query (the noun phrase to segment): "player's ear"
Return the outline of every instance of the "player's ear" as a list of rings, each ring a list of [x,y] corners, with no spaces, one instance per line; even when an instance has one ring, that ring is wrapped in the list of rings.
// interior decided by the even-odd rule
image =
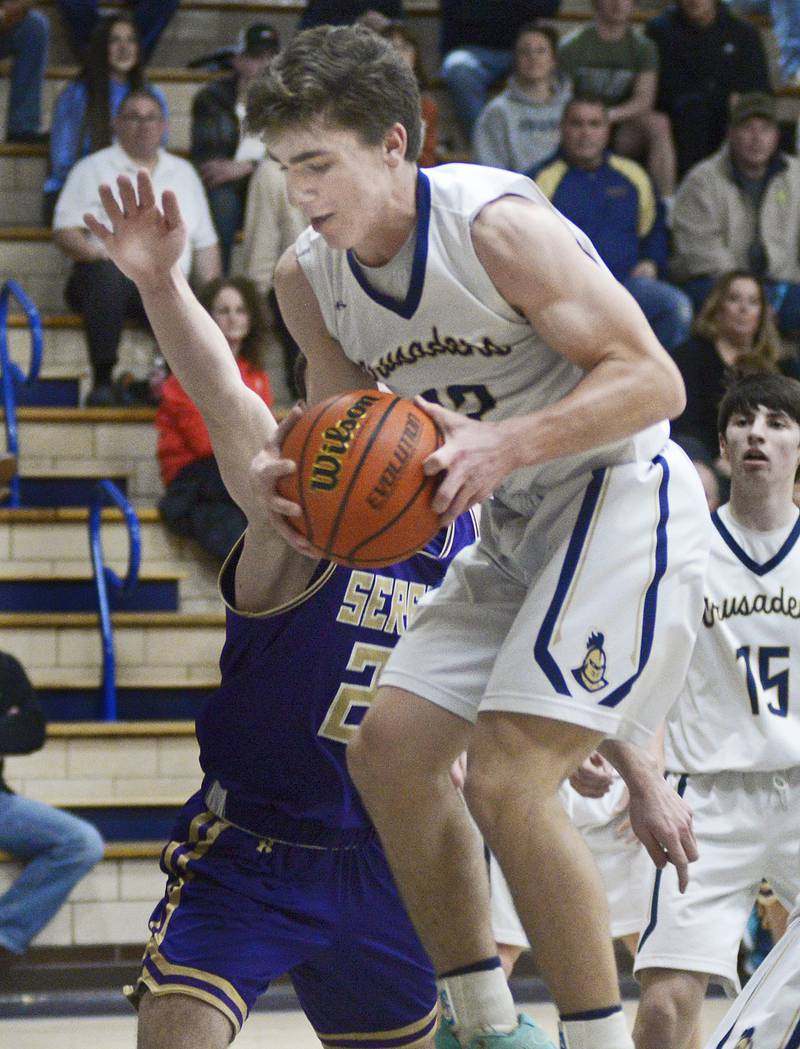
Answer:
[[[722,432],[718,436],[719,441],[720,455],[721,459],[727,460],[727,444],[725,436]]]
[[[384,150],[387,161],[392,167],[397,167],[405,160],[406,156],[408,140],[406,128],[401,123],[397,122],[389,128],[384,137]]]

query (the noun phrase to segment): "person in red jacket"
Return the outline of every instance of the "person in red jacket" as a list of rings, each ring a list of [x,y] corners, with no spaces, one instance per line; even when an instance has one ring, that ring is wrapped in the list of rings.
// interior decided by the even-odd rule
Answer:
[[[156,421],[158,432],[157,451],[165,493],[158,506],[169,529],[177,534],[191,537],[222,562],[247,525],[244,515],[228,494],[219,472],[208,430],[199,411],[175,377],[171,374],[164,383]],[[269,375],[258,365],[265,346],[268,323],[262,302],[254,284],[244,276],[212,279],[199,295],[200,301],[220,327],[238,364],[244,383],[270,407],[272,401]]]

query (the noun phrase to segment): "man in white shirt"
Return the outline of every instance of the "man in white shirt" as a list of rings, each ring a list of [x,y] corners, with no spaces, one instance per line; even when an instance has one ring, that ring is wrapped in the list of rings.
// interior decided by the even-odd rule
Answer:
[[[65,292],[70,307],[82,316],[94,382],[85,404],[92,406],[114,406],[120,401],[111,381],[125,319],[147,320],[136,286],[111,262],[103,245],[87,230],[83,216],[88,213],[100,220],[107,218],[98,192],[102,184],[115,184],[119,173],[134,176],[138,169],[147,169],[159,191],[173,189],[180,199],[189,234],[180,262],[181,270],[199,286],[221,273],[218,239],[212,222],[203,186],[191,163],[160,149],[166,119],[158,99],[146,90],[133,91],[123,103],[113,123],[116,139],[112,146],[96,151],[78,162],[71,171],[57,202],[53,226],[55,243],[74,264]]]

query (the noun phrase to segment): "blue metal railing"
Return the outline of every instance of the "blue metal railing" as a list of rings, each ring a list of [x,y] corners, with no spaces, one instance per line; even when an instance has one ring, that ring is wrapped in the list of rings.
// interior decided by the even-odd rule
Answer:
[[[0,365],[2,382],[3,404],[5,411],[6,445],[8,453],[18,458],[18,434],[16,410],[15,384],[30,385],[37,380],[41,366],[43,345],[41,321],[38,309],[19,284],[13,280],[8,280],[0,291]],[[31,356],[28,375],[24,374],[17,364],[10,359],[8,344],[8,314],[9,300],[13,297],[20,304],[27,318],[31,339]],[[10,482],[9,506],[20,507],[20,483],[16,470]]]
[[[133,508],[119,488],[108,479],[98,482],[89,511],[89,544],[99,612],[103,663],[102,686],[103,720],[113,721],[117,718],[116,666],[113,631],[109,601],[109,590],[124,593],[130,593],[137,585],[141,553],[141,544],[139,520]],[[101,533],[101,514],[103,506],[111,502],[122,511],[127,525],[129,538],[129,551],[127,573],[124,581],[104,562]]]

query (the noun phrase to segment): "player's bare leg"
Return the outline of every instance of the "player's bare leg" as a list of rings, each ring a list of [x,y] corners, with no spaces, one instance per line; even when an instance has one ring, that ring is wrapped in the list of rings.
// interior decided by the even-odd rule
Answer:
[[[520,956],[523,952],[523,948],[515,945],[500,943],[496,943],[496,949],[501,961],[506,978],[510,978],[517,962]]]
[[[591,752],[600,740],[600,733],[566,723],[522,715],[491,712],[480,715],[468,752],[468,770],[465,791],[468,804],[504,874],[539,967],[563,1016],[605,1009],[619,1002],[619,990],[605,894],[595,862],[583,839],[567,815],[558,796],[559,785]]]
[[[708,974],[665,969],[648,968],[640,971],[641,993],[634,1030],[634,1042],[637,1049],[687,1049],[698,1043],[697,1026],[709,979]]]
[[[348,746],[348,767],[381,837],[393,873],[410,914],[438,972],[447,972],[496,953],[489,923],[489,891],[482,844],[463,799],[450,778],[450,766],[466,748],[472,726],[459,717],[412,694],[396,688],[381,688],[354,741]]]
[[[220,1010],[202,1000],[183,994],[155,995],[145,991],[138,1006],[138,1026],[137,1049],[226,1049],[235,1036],[233,1026]]]

